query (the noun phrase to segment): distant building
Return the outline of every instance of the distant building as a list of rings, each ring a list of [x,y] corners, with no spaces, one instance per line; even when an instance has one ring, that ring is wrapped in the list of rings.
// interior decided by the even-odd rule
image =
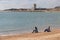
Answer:
[[[47,8],[37,8],[34,10],[47,10]]]
[[[37,8],[37,5],[35,4],[33,4],[33,10],[48,10],[45,8]]]
[[[33,4],[33,6],[32,10],[35,10],[36,8],[36,4]]]
[[[57,11],[60,11],[60,6],[56,6],[54,9]]]
[[[56,6],[55,8],[59,8],[60,10],[60,6]]]

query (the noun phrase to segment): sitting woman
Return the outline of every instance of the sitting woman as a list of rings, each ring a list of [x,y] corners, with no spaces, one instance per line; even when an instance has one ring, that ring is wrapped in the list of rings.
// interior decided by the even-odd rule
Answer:
[[[36,26],[32,33],[38,33],[38,30]]]
[[[50,25],[48,28],[43,31],[45,32],[51,32],[50,27]]]

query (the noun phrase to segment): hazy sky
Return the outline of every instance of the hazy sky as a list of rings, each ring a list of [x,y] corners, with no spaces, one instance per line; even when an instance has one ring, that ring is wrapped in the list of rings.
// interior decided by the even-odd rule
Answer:
[[[60,0],[0,0],[0,9],[4,9],[11,8],[32,8],[33,4],[36,3],[37,5],[37,7],[41,8],[39,7],[43,7],[46,8],[44,7],[49,8],[57,6],[60,6]]]

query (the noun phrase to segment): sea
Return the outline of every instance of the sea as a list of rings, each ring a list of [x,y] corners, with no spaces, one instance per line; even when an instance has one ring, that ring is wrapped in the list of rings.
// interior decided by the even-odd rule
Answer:
[[[35,26],[38,28],[39,32],[44,31],[44,29],[48,28],[50,26],[51,29],[58,28],[60,28],[60,12],[0,12],[0,35],[7,34],[12,34],[23,33],[30,32],[31,33],[34,29]]]

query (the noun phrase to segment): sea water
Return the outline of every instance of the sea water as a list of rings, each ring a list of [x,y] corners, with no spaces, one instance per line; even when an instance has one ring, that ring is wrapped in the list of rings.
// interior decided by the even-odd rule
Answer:
[[[28,32],[32,32],[32,31],[36,25],[36,27],[37,27],[39,31],[43,30],[49,26],[52,28],[60,28],[60,12],[0,12],[0,34],[4,34],[17,33],[21,33]]]

